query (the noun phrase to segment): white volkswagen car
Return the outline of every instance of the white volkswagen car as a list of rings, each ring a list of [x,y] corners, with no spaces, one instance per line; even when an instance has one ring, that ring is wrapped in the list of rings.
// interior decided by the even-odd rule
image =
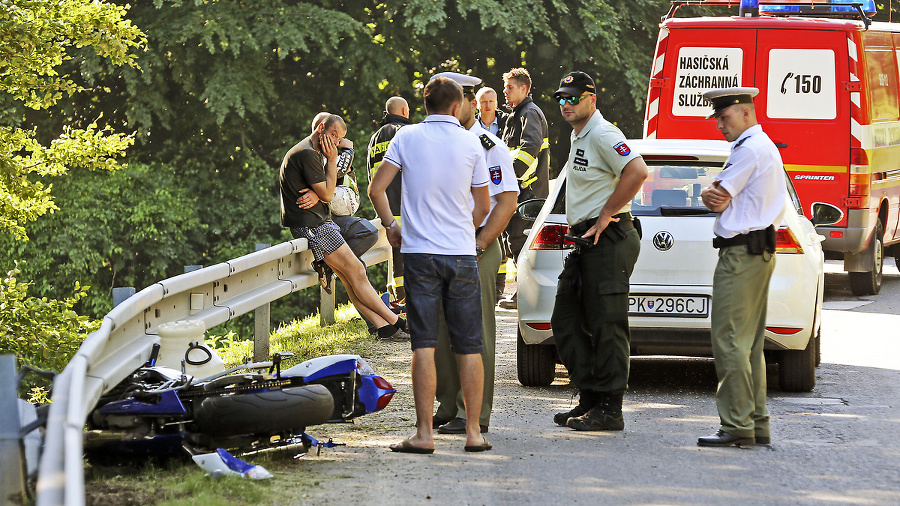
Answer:
[[[723,140],[628,140],[629,145],[641,153],[651,173],[632,203],[632,214],[639,219],[642,230],[641,250],[630,281],[629,310],[632,355],[711,356],[710,315],[713,275],[718,253],[712,246],[714,214],[702,204],[699,191],[715,180],[729,155],[729,144]],[[822,239],[803,212],[787,174],[785,179],[791,201],[777,232],[776,267],[770,284],[765,345],[768,360],[778,362],[780,388],[786,391],[809,391],[815,386],[815,369],[819,361],[819,335],[824,285]],[[565,174],[560,175],[547,201],[537,200],[520,204],[520,215],[535,220],[518,261],[518,379],[525,386],[544,386],[553,382],[557,358],[550,321],[558,278],[565,257],[574,246],[563,238],[568,229],[565,217]],[[842,211],[826,204],[816,204],[817,223],[835,222]]]

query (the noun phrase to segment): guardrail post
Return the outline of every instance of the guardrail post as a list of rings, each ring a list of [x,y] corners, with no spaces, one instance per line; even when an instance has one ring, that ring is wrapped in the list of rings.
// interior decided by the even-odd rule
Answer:
[[[266,361],[269,356],[270,316],[270,304],[267,303],[254,310],[254,361]],[[255,244],[255,251],[263,250],[271,246],[270,244],[260,243]]]
[[[136,293],[136,289],[133,287],[114,287],[112,290],[112,295],[113,303],[114,307],[120,304]]]
[[[337,278],[332,279],[332,294],[328,294],[320,284],[320,326],[330,325],[335,323],[335,298],[334,293],[336,286]]]
[[[25,486],[24,459],[19,432],[19,416],[16,383],[15,355],[0,355],[0,490],[2,494],[0,498],[0,505],[25,504]]]

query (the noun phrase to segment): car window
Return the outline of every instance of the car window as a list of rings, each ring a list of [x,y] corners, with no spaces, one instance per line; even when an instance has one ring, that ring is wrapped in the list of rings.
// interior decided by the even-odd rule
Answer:
[[[708,163],[692,161],[682,161],[672,162],[652,160],[647,162],[649,174],[641,189],[632,201],[632,215],[691,215],[711,213],[701,201],[700,192],[716,180],[723,167],[721,163]]]
[[[566,181],[561,182],[561,187],[556,200],[550,214],[565,214],[566,210],[565,208],[566,200]]]
[[[805,216],[802,207],[799,197],[791,181],[789,174],[785,170],[785,178],[787,189],[788,194],[793,205],[798,215]]]
[[[700,198],[701,190],[712,183],[723,169],[723,163],[688,161],[669,162],[653,160],[647,162],[649,174],[641,190],[632,201],[632,215],[693,215],[711,213],[703,204]],[[565,199],[566,189],[564,184],[559,192],[551,213],[556,214],[565,214]]]

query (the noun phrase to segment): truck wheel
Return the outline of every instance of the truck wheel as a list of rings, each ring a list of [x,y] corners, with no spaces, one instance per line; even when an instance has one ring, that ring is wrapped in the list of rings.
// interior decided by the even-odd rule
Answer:
[[[883,274],[884,247],[883,242],[883,227],[880,218],[876,223],[872,241],[864,253],[873,257],[873,270],[868,272],[849,272],[850,287],[853,294],[858,296],[865,295],[874,295],[879,293],[882,284]]]
[[[210,397],[204,399],[195,407],[194,420],[198,427],[198,432],[208,436],[231,436],[249,434],[271,434],[294,430],[302,430],[308,426],[326,423],[334,410],[334,402],[331,394],[325,386],[316,384],[299,387],[260,392]]]
[[[815,387],[815,379],[816,357],[820,333],[809,339],[805,350],[784,350],[780,352],[779,362],[779,382],[782,390],[788,392],[809,392]]]
[[[549,386],[555,378],[555,351],[553,346],[547,345],[537,345],[525,344],[520,331],[517,331],[517,374],[519,382],[524,386]]]

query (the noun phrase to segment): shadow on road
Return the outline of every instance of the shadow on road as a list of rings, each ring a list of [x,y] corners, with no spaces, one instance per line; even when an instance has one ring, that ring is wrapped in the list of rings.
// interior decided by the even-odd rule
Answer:
[[[663,357],[652,357],[632,357],[629,384],[629,390],[644,393],[714,393],[717,384],[714,362],[709,358]]]

